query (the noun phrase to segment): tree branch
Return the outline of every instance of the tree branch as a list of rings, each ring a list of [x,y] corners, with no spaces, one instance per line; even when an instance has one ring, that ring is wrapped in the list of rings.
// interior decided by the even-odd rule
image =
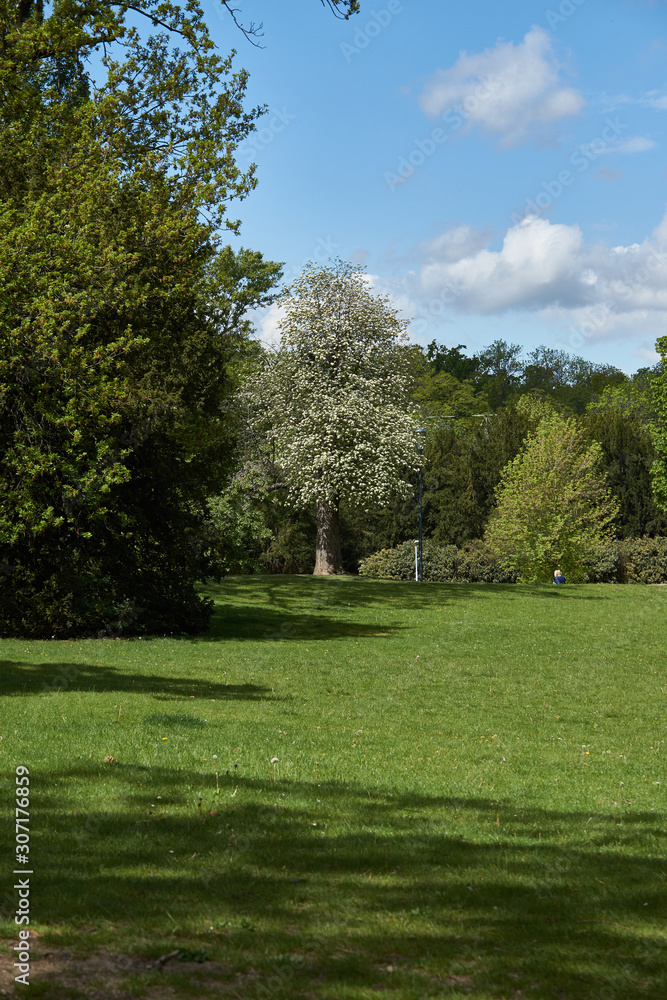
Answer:
[[[321,0],[322,5],[328,5],[334,15],[340,19],[349,19],[350,16],[358,12],[360,8],[359,0]]]
[[[230,4],[231,0],[221,0],[222,6],[226,8],[236,25],[250,43],[259,48],[265,48],[259,43],[253,39],[263,36],[263,23],[257,25],[253,22],[246,28],[238,19],[236,15],[241,12],[239,8],[233,8]]]

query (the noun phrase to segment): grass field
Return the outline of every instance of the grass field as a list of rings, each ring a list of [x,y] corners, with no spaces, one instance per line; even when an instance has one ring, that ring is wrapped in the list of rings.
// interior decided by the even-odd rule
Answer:
[[[11,994],[11,937],[15,937],[14,774],[20,764],[30,769],[31,998],[221,997],[333,1000],[450,998],[663,999],[667,996],[664,888],[664,758],[667,693],[667,588],[637,586],[471,586],[266,577],[234,580],[206,588],[218,604],[213,626],[205,637],[49,642],[5,640],[0,643],[0,748],[5,820],[1,990]]]

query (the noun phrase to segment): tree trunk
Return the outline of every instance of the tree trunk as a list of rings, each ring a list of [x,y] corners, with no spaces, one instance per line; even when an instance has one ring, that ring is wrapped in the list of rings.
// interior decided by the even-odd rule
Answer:
[[[331,505],[324,501],[317,500],[317,517],[316,561],[313,575],[339,575],[343,573],[340,543],[339,518],[338,504]]]

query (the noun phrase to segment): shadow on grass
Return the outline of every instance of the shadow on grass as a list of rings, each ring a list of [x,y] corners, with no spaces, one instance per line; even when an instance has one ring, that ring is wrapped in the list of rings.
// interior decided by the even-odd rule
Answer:
[[[251,603],[257,608],[287,609],[296,604],[302,609],[342,610],[346,608],[385,607],[389,609],[417,609],[425,606],[451,603],[463,597],[489,599],[494,593],[511,596],[512,587],[492,584],[474,584],[416,583],[412,581],[374,580],[357,577],[333,577],[277,576],[226,577],[220,584],[209,584],[201,587],[202,591],[224,607],[227,600],[242,603]]]
[[[545,589],[532,588],[531,596],[559,600],[571,599],[583,601],[607,601],[612,599],[608,594],[585,594],[577,591],[571,592],[567,592],[561,588],[557,591],[551,592]],[[605,585],[595,585],[599,587]]]
[[[388,635],[405,630],[408,626],[394,622],[383,624],[380,617],[384,611],[391,613],[438,609],[473,600],[505,602],[523,598],[573,599],[590,601],[609,600],[610,596],[600,593],[582,593],[572,586],[565,595],[545,585],[522,585],[443,583],[417,584],[405,581],[382,581],[343,577],[320,578],[293,576],[267,576],[263,577],[227,578],[221,584],[202,587],[202,592],[214,599],[216,606],[209,630],[199,641],[227,639],[273,640],[286,638],[310,640]],[[372,624],[352,620],[355,610],[377,610],[378,620]]]
[[[631,995],[660,1000],[667,996],[667,974],[655,924],[660,903],[658,851],[646,851],[647,840],[663,835],[654,814],[627,811],[618,824],[608,815],[523,808],[511,802],[392,793],[335,782],[264,781],[222,777],[217,796],[211,784],[196,793],[203,775],[153,768],[150,774],[115,769],[114,784],[125,790],[125,803],[113,811],[74,816],[63,811],[67,783],[82,782],[91,792],[107,771],[78,769],[59,774],[60,792],[47,787],[47,776],[32,775],[35,787],[44,787],[39,830],[50,830],[49,865],[41,872],[32,903],[40,921],[53,927],[107,923],[167,951],[198,927],[215,954],[241,977],[254,970],[241,991],[244,998],[260,997],[276,965],[288,970],[270,994],[275,997],[365,998],[383,984],[398,997],[480,996],[627,1000]],[[45,835],[34,836],[38,852]],[[160,941],[169,931],[173,945]]]
[[[189,696],[235,700],[280,700],[272,695],[269,687],[253,684],[226,685],[202,678],[150,675],[141,674],[128,667],[120,669],[104,666],[69,662],[30,663],[0,660],[0,696],[23,695],[61,691],[94,691],[99,692],[114,691],[150,694],[158,700],[182,699]]]
[[[255,605],[216,607],[209,629],[198,641],[241,640],[263,641],[292,640],[325,641],[348,637],[369,637],[394,634],[403,630],[404,626],[379,622],[370,624],[340,619],[313,613],[311,609],[305,609],[300,613],[286,608],[279,611]]]

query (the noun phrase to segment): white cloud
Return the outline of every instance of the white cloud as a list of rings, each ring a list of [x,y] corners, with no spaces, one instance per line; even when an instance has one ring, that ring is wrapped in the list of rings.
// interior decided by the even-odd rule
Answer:
[[[277,302],[275,302],[267,308],[249,313],[248,317],[253,323],[255,327],[255,339],[259,340],[265,347],[273,348],[279,346],[280,342],[280,332],[278,327],[280,320],[284,317],[285,313],[284,307]]]
[[[644,341],[641,346],[637,348],[633,351],[633,355],[648,362],[649,365],[653,366],[661,360],[660,356],[647,341]]]
[[[413,330],[417,335],[439,319],[458,315],[497,316],[510,313],[532,315],[544,325],[568,331],[571,348],[580,349],[585,339],[600,340],[664,335],[667,324],[667,211],[658,226],[641,244],[611,247],[602,243],[587,243],[578,225],[555,224],[533,215],[507,230],[499,249],[489,249],[489,238],[464,226],[449,230],[421,247],[419,265],[394,286],[395,295],[407,296],[403,309],[418,320]],[[452,254],[451,247],[465,244],[468,248],[462,255]],[[476,244],[476,237],[487,244],[481,248]]]
[[[415,278],[414,286],[421,296],[437,295],[443,287],[449,288],[457,311],[485,314],[502,312],[512,308],[535,307],[559,297],[569,289],[583,236],[578,226],[553,225],[544,219],[529,217],[518,225],[508,230],[499,251],[482,249],[453,261],[441,254],[445,233],[428,246],[426,259]]]
[[[469,256],[485,247],[488,241],[489,234],[475,230],[469,225],[460,225],[446,231],[424,246],[427,252],[443,260],[451,262],[457,261]]]
[[[499,41],[496,47],[477,54],[461,53],[456,63],[450,68],[438,71],[428,80],[419,100],[422,110],[431,117],[449,111],[467,122],[469,127],[477,125],[485,131],[499,135],[504,146],[513,146],[530,139],[558,121],[578,113],[585,104],[583,96],[571,87],[563,85],[560,75],[560,67],[553,52],[549,35],[541,27],[532,27],[520,44]]]
[[[604,149],[598,151],[598,155],[613,153],[630,154],[630,155],[651,150],[657,147],[658,144],[653,140],[649,138],[641,136],[635,136],[626,139],[613,145],[609,145]]]
[[[636,99],[636,103],[658,110],[667,110],[667,95],[657,90],[647,91],[642,97]]]

